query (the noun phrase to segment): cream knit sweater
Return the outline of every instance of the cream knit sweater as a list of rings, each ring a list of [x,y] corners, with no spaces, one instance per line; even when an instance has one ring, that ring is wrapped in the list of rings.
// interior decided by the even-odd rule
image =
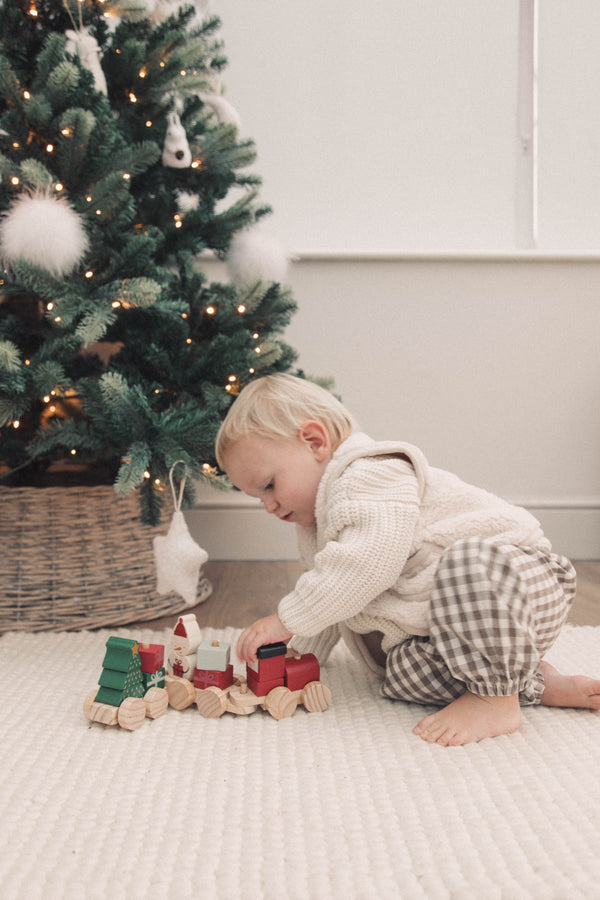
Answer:
[[[365,434],[356,432],[337,449],[321,480],[316,499],[316,525],[296,528],[300,555],[305,570],[293,590],[281,600],[277,611],[285,628],[294,633],[293,646],[302,652],[314,652],[323,664],[340,636],[376,671],[383,675],[383,670],[374,662],[360,636],[374,631],[383,633],[382,650],[387,653],[393,646],[413,635],[428,635],[429,600],[440,555],[457,540],[473,536],[496,538],[505,543],[538,548],[549,553],[551,548],[537,520],[526,510],[508,503],[486,491],[467,484],[451,473],[429,466],[421,450],[407,443],[374,441]]]

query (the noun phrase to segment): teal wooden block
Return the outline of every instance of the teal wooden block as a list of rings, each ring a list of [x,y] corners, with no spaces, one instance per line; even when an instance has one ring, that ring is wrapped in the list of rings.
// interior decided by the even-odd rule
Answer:
[[[199,645],[196,655],[196,668],[203,670],[210,670],[224,672],[230,663],[230,644],[226,642],[221,642],[206,640]]]

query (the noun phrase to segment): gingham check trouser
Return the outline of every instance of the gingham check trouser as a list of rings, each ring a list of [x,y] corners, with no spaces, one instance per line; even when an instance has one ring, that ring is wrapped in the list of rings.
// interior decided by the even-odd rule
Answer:
[[[493,540],[469,538],[452,545],[440,558],[431,599],[431,621],[429,637],[415,636],[392,648],[387,655],[386,676],[380,692],[387,697],[426,704],[445,705],[467,691],[486,696],[506,696],[518,693],[521,705],[540,703],[544,687],[539,661],[555,641],[566,618],[575,593],[576,577],[574,568],[566,558],[532,549],[497,543]]]

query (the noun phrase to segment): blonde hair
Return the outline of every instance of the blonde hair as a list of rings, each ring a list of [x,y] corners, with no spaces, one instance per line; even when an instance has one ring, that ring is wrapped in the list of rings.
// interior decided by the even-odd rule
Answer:
[[[351,415],[330,392],[310,381],[283,373],[278,373],[257,379],[246,386],[231,406],[217,434],[215,445],[215,452],[218,463],[223,469],[223,458],[228,447],[241,437],[251,434],[271,438],[276,437],[288,439],[296,438],[303,423],[310,420],[316,420],[326,427],[335,450],[357,427]]]

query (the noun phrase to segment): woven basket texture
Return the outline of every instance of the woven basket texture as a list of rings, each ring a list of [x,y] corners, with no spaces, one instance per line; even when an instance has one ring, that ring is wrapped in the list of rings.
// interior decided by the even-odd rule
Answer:
[[[173,506],[165,502],[162,525],[155,528],[141,524],[137,494],[118,497],[111,485],[88,487],[0,487],[0,631],[58,631],[88,629],[147,621],[190,608],[177,593],[157,594],[152,538],[167,531]],[[210,583],[202,573],[199,578],[197,602],[207,599],[212,590]]]

